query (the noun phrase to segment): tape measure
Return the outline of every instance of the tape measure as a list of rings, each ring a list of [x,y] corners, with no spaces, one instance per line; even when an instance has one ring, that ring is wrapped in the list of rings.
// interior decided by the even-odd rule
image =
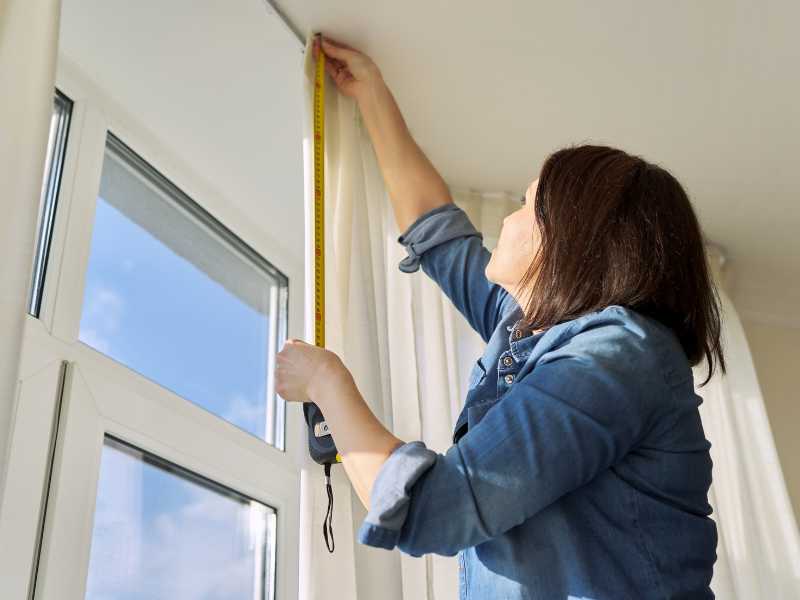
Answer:
[[[316,66],[313,107],[314,151],[314,276],[315,310],[315,345],[321,348],[325,348],[325,291],[324,194],[324,95],[325,56],[320,45]]]
[[[314,330],[315,346],[325,348],[325,271],[324,174],[324,134],[325,124],[324,120],[325,56],[320,45],[316,66],[313,100],[314,204]],[[342,462],[341,457],[337,450],[330,431],[322,413],[315,403],[304,403],[303,407],[308,429],[308,437],[309,453],[315,462],[325,465]]]
[[[314,204],[314,330],[315,346],[325,348],[325,284],[324,167],[324,101],[325,57],[320,44],[316,65],[313,100]],[[324,470],[328,500],[328,506],[323,523],[323,535],[328,551],[332,553],[335,547],[332,528],[333,512],[333,493],[330,477],[332,464],[341,462],[341,457],[337,450],[330,430],[319,407],[315,403],[305,402],[303,408],[307,425],[309,453],[314,461],[324,466]]]

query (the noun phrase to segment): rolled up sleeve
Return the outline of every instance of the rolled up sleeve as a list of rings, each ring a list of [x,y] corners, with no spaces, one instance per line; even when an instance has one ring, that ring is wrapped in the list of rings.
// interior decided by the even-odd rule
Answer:
[[[406,248],[408,255],[399,264],[400,270],[407,273],[415,272],[420,268],[435,281],[473,328],[487,342],[505,311],[517,305],[503,287],[488,280],[484,272],[491,256],[490,252],[483,244],[483,236],[473,225],[464,211],[453,202],[437,207],[420,216],[397,240]]]
[[[412,556],[434,553],[449,556],[497,536],[529,519],[565,494],[585,484],[624,457],[643,435],[650,417],[649,398],[654,394],[652,382],[649,391],[639,382],[644,380],[634,373],[633,361],[619,361],[619,343],[607,346],[609,356],[597,356],[596,336],[591,343],[568,345],[549,356],[545,354],[534,370],[513,385],[473,428],[443,454],[432,452],[420,442],[408,444],[386,462],[372,489],[372,506],[359,535],[360,542],[387,548],[395,547]],[[641,364],[636,365],[640,374],[647,371]]]
[[[402,527],[406,519],[409,507],[411,489],[415,483],[435,461],[437,454],[426,447],[422,441],[411,441],[396,448],[383,464],[376,477],[370,499],[370,509],[358,533],[359,541],[364,544],[387,549],[395,548]]]

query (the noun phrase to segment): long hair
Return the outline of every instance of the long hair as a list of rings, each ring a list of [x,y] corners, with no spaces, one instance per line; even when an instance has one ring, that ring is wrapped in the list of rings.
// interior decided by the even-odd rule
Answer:
[[[529,298],[524,303],[524,325],[532,329],[543,329],[613,304],[624,306],[661,322],[675,333],[692,367],[706,357],[709,375],[701,385],[710,381],[716,360],[725,373],[725,364],[720,341],[720,300],[708,266],[700,226],[686,193],[678,181],[663,168],[620,150],[604,146],[583,145],[564,148],[550,155],[542,166],[535,198],[534,215],[541,237],[541,244],[519,286]]]

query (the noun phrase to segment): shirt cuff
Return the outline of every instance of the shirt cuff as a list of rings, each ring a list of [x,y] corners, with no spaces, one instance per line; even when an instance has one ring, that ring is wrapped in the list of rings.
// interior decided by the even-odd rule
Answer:
[[[483,239],[482,234],[476,230],[464,211],[452,202],[437,207],[425,213],[416,219],[397,240],[407,248],[408,256],[399,262],[399,270],[409,273],[419,270],[421,256],[429,249],[450,240],[465,236],[476,235]]]
[[[408,513],[412,486],[435,462],[437,453],[427,448],[422,441],[412,441],[404,444],[395,449],[380,468],[372,487],[370,499],[370,509],[358,532],[358,541],[363,544],[392,550],[396,545]]]

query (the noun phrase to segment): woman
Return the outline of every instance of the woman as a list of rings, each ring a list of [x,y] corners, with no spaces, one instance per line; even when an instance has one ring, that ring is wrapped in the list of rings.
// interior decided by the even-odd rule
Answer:
[[[459,556],[461,598],[631,599],[708,598],[718,536],[707,500],[712,464],[699,415],[691,367],[706,358],[709,379],[717,361],[725,369],[720,343],[718,299],[708,273],[699,225],[683,188],[667,171],[612,147],[584,146],[563,149],[551,155],[527,190],[521,207],[505,219],[496,249],[490,254],[464,212],[452,203],[445,183],[412,139],[391,94],[372,60],[349,46],[322,39],[327,69],[341,93],[355,99],[369,130],[409,256],[399,265],[404,272],[424,268],[488,344],[472,373],[464,409],[455,426],[454,443],[443,455],[430,450],[420,441],[403,442],[386,430],[368,409],[351,376],[334,353],[291,339],[278,355],[276,389],[285,400],[317,402],[331,427],[347,474],[369,512],[359,532],[360,542],[417,556],[427,553]]]

